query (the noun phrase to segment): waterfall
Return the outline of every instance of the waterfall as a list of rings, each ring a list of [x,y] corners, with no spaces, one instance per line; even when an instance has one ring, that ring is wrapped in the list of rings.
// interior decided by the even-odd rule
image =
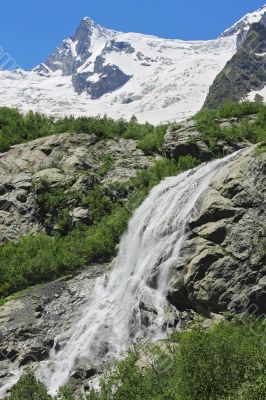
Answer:
[[[217,172],[225,164],[235,156],[231,155],[221,160],[216,160],[180,174],[175,177],[166,178],[152,190],[147,198],[136,211],[130,220],[127,231],[121,239],[119,253],[112,271],[107,275],[97,279],[93,292],[78,323],[56,340],[61,350],[53,350],[49,360],[40,364],[37,374],[38,378],[46,384],[52,394],[56,393],[59,387],[66,384],[74,368],[82,360],[86,360],[88,367],[101,359],[106,360],[118,359],[122,352],[139,339],[145,339],[151,341],[166,337],[165,312],[167,305],[166,295],[169,281],[172,273],[176,273],[175,266],[179,256],[180,249],[186,237],[186,227],[191,217],[197,213],[197,205]],[[141,303],[148,304],[153,311],[153,318],[149,325],[143,323]]]

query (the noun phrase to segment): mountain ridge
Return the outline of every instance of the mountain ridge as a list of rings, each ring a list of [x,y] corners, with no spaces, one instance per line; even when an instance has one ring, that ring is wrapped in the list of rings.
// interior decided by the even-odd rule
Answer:
[[[0,105],[15,106],[24,112],[30,109],[56,116],[75,114],[75,116],[105,114],[114,118],[130,119],[134,115],[142,122],[158,123],[184,120],[194,114],[203,106],[211,84],[236,52],[240,35],[244,36],[250,20],[264,17],[264,8],[246,16],[224,32],[219,38],[206,41],[184,41],[177,39],[164,39],[154,36],[137,33],[125,33],[105,28],[99,25],[89,17],[83,18],[74,35],[66,38],[45,61],[30,71],[0,71]]]

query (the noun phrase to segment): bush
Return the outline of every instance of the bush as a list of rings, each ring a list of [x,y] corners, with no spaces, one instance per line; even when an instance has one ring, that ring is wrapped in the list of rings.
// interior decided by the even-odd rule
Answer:
[[[159,153],[162,151],[162,147],[163,141],[166,131],[166,126],[160,126],[155,128],[142,137],[139,141],[139,148],[141,148],[144,152],[144,153],[149,155],[150,154]]]
[[[75,204],[79,204],[82,198],[81,194],[76,191],[70,190],[65,184],[60,184],[54,187],[50,185],[46,179],[42,179],[34,183],[35,200],[39,210],[39,219],[48,234],[52,234],[55,233],[54,229],[56,225],[56,232],[63,236],[72,229],[72,219],[70,215],[71,210]]]
[[[218,109],[217,110],[203,109],[197,113],[195,117],[197,128],[201,133],[203,141],[207,143],[214,156],[220,156],[218,148],[218,141],[221,140],[229,144],[233,144],[244,140],[248,140],[252,143],[257,143],[266,140],[266,127],[265,123],[266,119],[266,106],[260,103],[244,102],[240,103],[227,103]],[[224,118],[231,118],[233,117],[239,118],[240,122],[224,128],[219,124],[219,119]],[[251,119],[246,117],[255,114],[255,116],[252,121]]]
[[[25,115],[19,113],[16,109],[12,109],[7,107],[0,107],[0,152],[7,151],[12,145],[21,143],[49,135],[67,132],[72,133],[81,133],[94,134],[100,139],[105,139],[117,137],[121,137],[135,139],[141,141],[141,146],[149,152],[151,148],[158,149],[166,130],[166,126],[156,127],[149,124],[139,124],[134,117],[128,122],[121,119],[116,121],[106,116],[102,117],[66,117],[56,120],[39,113],[35,113],[31,111]]]
[[[254,380],[263,373],[266,366],[266,354],[265,349],[261,349],[259,338],[261,337],[263,325],[248,318],[242,321],[222,322],[209,331],[198,329],[193,330],[182,337],[178,354],[178,372],[181,382],[182,394],[188,399],[219,399],[224,396],[236,391],[246,382],[253,384]],[[252,331],[248,328],[252,325]]]
[[[38,381],[36,379],[33,374],[29,373],[26,373],[20,380],[12,389],[11,392],[9,399],[12,400],[52,400],[52,397],[48,395],[47,391],[44,385]]]
[[[265,336],[265,320],[256,320],[251,317],[239,317],[229,321],[221,322],[209,330],[203,329],[201,325],[191,327],[190,331],[176,334],[161,346],[152,344],[145,347],[139,346],[134,350],[130,350],[124,359],[118,362],[114,368],[106,372],[101,379],[99,389],[90,391],[86,400],[229,400],[264,400],[266,396],[266,352],[265,345],[259,340]],[[43,386],[31,377],[26,376],[21,379],[12,392],[21,393],[26,397],[11,397],[11,400],[36,399],[31,397],[34,387],[41,400],[50,399],[50,397],[44,397]],[[64,388],[56,400],[75,400],[75,397]],[[25,382],[32,382],[29,386]]]
[[[29,235],[22,238],[16,243],[10,242],[0,247],[0,297],[5,297],[15,292],[30,286],[53,280],[62,275],[74,272],[80,267],[94,261],[104,262],[109,261],[112,256],[115,255],[116,247],[120,237],[126,228],[129,215],[128,211],[122,207],[118,206],[110,215],[103,217],[99,224],[87,228],[83,227],[74,230],[66,236],[60,237],[50,237],[44,234],[35,236]]]
[[[265,373],[266,361],[266,349],[259,340],[265,329],[264,322],[258,321],[251,318],[223,322],[208,331],[199,326],[181,334],[177,334],[173,340],[178,342],[176,346],[171,345],[165,350],[160,346],[152,346],[149,350],[141,349],[135,352],[129,352],[127,358],[119,362],[115,370],[106,374],[101,383],[99,393],[92,392],[90,399],[101,400],[123,400],[127,399],[158,400],[223,400],[245,400],[249,399],[261,400],[266,398],[266,377]],[[141,353],[146,361],[146,368],[141,368],[138,361]],[[248,328],[252,325],[252,330]]]

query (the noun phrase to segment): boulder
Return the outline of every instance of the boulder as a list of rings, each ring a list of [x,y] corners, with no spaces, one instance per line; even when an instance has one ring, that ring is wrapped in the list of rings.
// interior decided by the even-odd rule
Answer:
[[[90,224],[92,221],[89,211],[90,210],[80,207],[78,207],[73,209],[70,214],[73,220],[73,222],[81,222],[85,224]]]
[[[202,141],[200,132],[196,130],[195,122],[193,120],[189,120],[176,127],[172,127],[168,128],[167,132],[164,139],[163,150],[166,157],[178,159],[179,157],[189,155],[196,157],[202,161],[206,161],[210,160],[212,156],[211,152],[206,144]]]
[[[62,172],[62,171],[57,168],[48,168],[40,171],[34,175],[33,176],[33,180],[36,181],[44,179],[45,180],[51,185],[56,185],[60,183],[63,183],[66,179],[65,175]]]

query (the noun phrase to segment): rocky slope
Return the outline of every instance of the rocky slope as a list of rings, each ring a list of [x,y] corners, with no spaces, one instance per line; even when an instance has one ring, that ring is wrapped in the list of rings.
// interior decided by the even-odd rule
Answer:
[[[179,124],[175,125],[169,127],[164,137],[163,146],[163,152],[166,158],[177,159],[180,157],[188,155],[192,156],[203,162],[209,161],[214,156],[213,151],[208,144],[206,138],[199,130],[197,126],[197,122],[193,119],[189,119]],[[245,139],[238,141],[234,140],[229,143],[228,140],[222,139],[217,141],[217,153],[222,157],[230,154],[238,150],[251,145],[249,141]],[[237,127],[241,124],[241,118],[237,118],[224,118],[216,119],[215,122],[217,127],[217,131],[224,128],[228,128],[231,129]],[[249,124],[253,124],[253,116],[249,115],[247,119]]]
[[[168,289],[169,311],[166,316],[169,328],[182,327],[192,316],[194,312],[198,312],[210,318],[225,311],[238,312],[247,311],[261,315],[266,313],[265,228],[266,224],[265,203],[266,186],[265,188],[266,154],[259,145],[251,147],[240,151],[237,157],[218,172],[198,204],[197,213],[193,214],[187,228],[187,238],[184,243]],[[10,374],[19,366],[36,365],[48,357],[50,349],[55,345],[57,335],[67,329],[78,320],[83,310],[85,302],[89,300],[95,277],[108,272],[108,265],[96,265],[85,268],[77,277],[67,277],[52,283],[31,289],[15,297],[0,308],[1,331],[0,338],[0,361],[1,365],[0,386],[5,384]],[[11,155],[25,154],[34,156],[25,158],[23,166],[13,166],[17,172],[31,165],[36,165],[32,170],[33,176],[43,171],[49,171],[48,177],[55,185],[59,176],[63,174],[74,182],[77,171],[77,160],[70,151],[69,141],[73,141],[72,146],[80,155],[82,143],[93,158],[96,144],[85,135],[71,136],[66,134],[36,141],[26,145],[17,146],[5,155],[5,164],[11,169]],[[150,162],[140,152],[135,150],[133,141],[126,143],[132,147],[133,153],[128,161],[126,152],[122,153],[124,158],[123,163],[125,169],[120,165],[116,173],[112,172],[108,179],[128,179],[128,162],[135,161],[139,168]],[[89,379],[102,369],[101,365],[85,365],[77,365],[70,382],[74,385],[82,385],[87,387]],[[49,169],[48,154],[60,155],[60,165],[62,170],[56,171]],[[145,320],[153,319],[153,311],[144,303],[142,312]],[[169,143],[169,134],[165,142],[165,149],[173,149],[173,135]],[[118,143],[104,144],[114,154]],[[55,143],[60,147],[60,152],[53,153],[57,147]],[[7,229],[11,236],[11,228],[7,224]],[[32,162],[37,153],[39,158]],[[176,139],[176,149],[180,145]],[[129,174],[135,174],[134,168]],[[31,180],[27,178],[29,188]],[[191,131],[191,124],[186,128]],[[78,182],[82,180],[79,175]]]
[[[255,93],[259,93],[261,89],[263,89],[266,83],[266,72],[265,68],[266,56],[266,27],[261,23],[254,23],[246,35],[244,42],[239,48],[237,52],[218,75],[211,86],[207,97],[204,106],[211,108],[216,108],[226,101],[237,101],[245,99],[249,96],[251,100],[254,100]],[[249,94],[253,92],[253,97]]]
[[[0,308],[1,329],[0,338],[0,363],[1,367],[0,376],[0,398],[4,385],[10,380],[8,379],[17,368],[30,365],[36,365],[40,362],[48,358],[50,350],[56,345],[56,337],[77,322],[84,311],[84,305],[88,300],[93,289],[95,279],[108,270],[108,266],[104,265],[95,265],[86,269],[75,278],[67,277],[43,286],[37,287],[20,295],[18,299],[11,300],[4,306]],[[77,372],[73,379],[81,378]]]
[[[216,176],[198,207],[198,213],[191,218],[188,230],[188,236],[181,251],[181,256],[171,283],[169,291],[169,299],[180,310],[193,308],[203,313],[228,311],[237,312],[249,311],[261,315],[266,313],[266,268],[265,230],[266,216],[265,210],[266,188],[265,184],[266,162],[266,153],[258,154],[255,149],[243,151],[241,155],[220,171]]]
[[[97,185],[107,185],[111,182],[124,182],[135,176],[138,171],[145,169],[153,164],[154,158],[145,156],[142,151],[138,149],[135,141],[126,139],[98,140],[96,136],[85,134],[70,134],[67,133],[38,139],[29,143],[14,146],[9,152],[0,154],[0,242],[16,239],[25,234],[45,231],[45,227],[42,222],[40,206],[38,204],[37,197],[40,192],[40,184],[45,181],[48,188],[63,187],[65,194],[69,191],[86,195]],[[78,200],[73,198],[69,210],[72,220],[84,223],[91,223],[87,210],[82,207]]]

